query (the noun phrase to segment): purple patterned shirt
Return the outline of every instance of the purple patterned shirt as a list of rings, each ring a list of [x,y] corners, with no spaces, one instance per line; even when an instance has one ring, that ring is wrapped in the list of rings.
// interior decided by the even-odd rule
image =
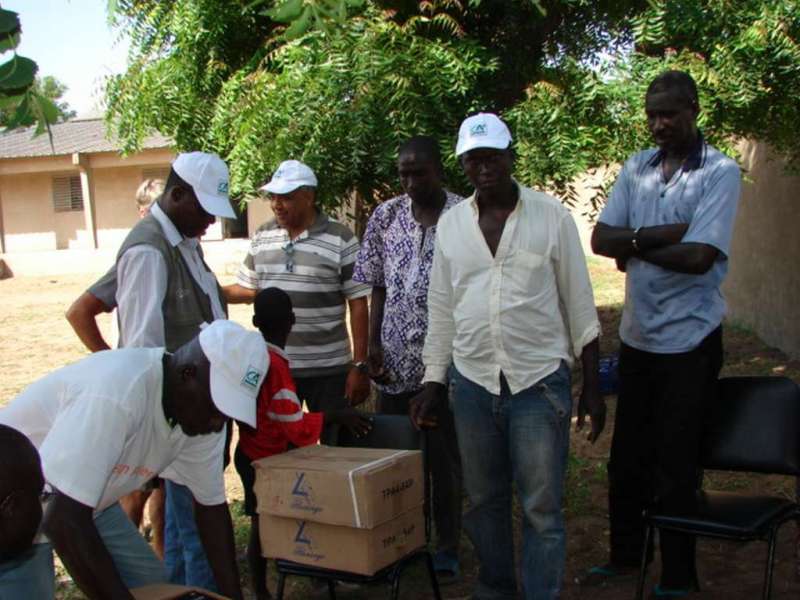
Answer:
[[[386,393],[395,394],[419,390],[424,372],[422,353],[427,327],[427,295],[434,250],[436,226],[426,229],[413,217],[411,197],[405,194],[381,203],[371,216],[361,245],[353,275],[353,280],[387,289],[381,333],[385,369],[389,372],[391,381],[379,387]],[[464,199],[447,191],[447,198],[442,214]]]

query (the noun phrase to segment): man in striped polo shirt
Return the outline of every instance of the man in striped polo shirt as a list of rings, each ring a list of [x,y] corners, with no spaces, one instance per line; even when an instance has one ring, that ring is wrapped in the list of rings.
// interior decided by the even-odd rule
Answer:
[[[258,290],[270,287],[280,288],[290,295],[297,321],[289,336],[286,348],[299,397],[307,402],[310,411],[325,411],[359,404],[368,398],[370,386],[366,365],[368,337],[368,298],[370,286],[353,281],[352,275],[359,248],[358,240],[348,227],[332,219],[315,205],[317,178],[309,167],[295,159],[283,162],[260,191],[269,195],[275,218],[260,227],[252,237],[250,249],[238,273],[237,283],[226,288],[226,295],[231,302],[252,302]],[[353,342],[352,355],[346,323],[346,308],[349,308]],[[322,437],[324,442],[332,443],[331,432],[326,430]]]

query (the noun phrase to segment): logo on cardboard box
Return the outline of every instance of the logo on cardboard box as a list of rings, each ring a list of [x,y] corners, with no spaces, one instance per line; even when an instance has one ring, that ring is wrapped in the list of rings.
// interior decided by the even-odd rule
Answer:
[[[290,504],[293,509],[309,512],[316,515],[323,510],[315,501],[313,495],[313,489],[306,480],[304,471],[296,474],[296,478],[291,493],[292,498]]]
[[[299,521],[297,524],[297,531],[294,537],[295,546],[292,553],[296,556],[317,561],[323,560],[326,556],[315,549],[313,540],[309,532],[306,532],[306,521]]]

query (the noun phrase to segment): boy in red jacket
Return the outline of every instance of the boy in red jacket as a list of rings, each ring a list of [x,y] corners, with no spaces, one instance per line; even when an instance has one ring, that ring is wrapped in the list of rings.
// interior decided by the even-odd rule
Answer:
[[[266,586],[267,564],[261,553],[256,497],[253,491],[255,476],[253,461],[287,451],[290,446],[300,447],[317,443],[325,421],[347,427],[357,436],[365,435],[371,428],[370,419],[353,409],[313,413],[305,413],[302,408],[302,400],[297,397],[295,384],[291,376],[288,358],[283,349],[295,319],[290,298],[284,291],[274,287],[261,290],[255,297],[253,323],[261,332],[267,344],[269,361],[267,375],[261,387],[258,398],[256,429],[239,422],[239,441],[235,451],[234,462],[243,484],[245,499],[245,513],[251,517],[251,526],[247,552],[248,563],[257,600],[265,600],[271,597]]]

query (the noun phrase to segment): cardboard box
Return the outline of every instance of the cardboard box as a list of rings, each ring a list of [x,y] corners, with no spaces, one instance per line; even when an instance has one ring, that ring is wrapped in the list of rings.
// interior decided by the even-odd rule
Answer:
[[[135,588],[130,591],[136,600],[175,600],[191,592],[198,593],[215,600],[229,600],[228,598],[215,593],[198,588],[171,584],[154,584]]]
[[[274,516],[262,512],[259,516],[259,524],[262,553],[269,558],[279,558],[317,567],[351,572],[366,575],[372,575],[381,569],[425,545],[425,533],[423,509],[419,506],[372,529],[360,529]]]
[[[424,496],[422,453],[417,451],[361,448],[344,448],[313,445],[259,460],[254,463],[256,474],[255,491],[259,513],[329,524],[370,529],[422,504]]]

